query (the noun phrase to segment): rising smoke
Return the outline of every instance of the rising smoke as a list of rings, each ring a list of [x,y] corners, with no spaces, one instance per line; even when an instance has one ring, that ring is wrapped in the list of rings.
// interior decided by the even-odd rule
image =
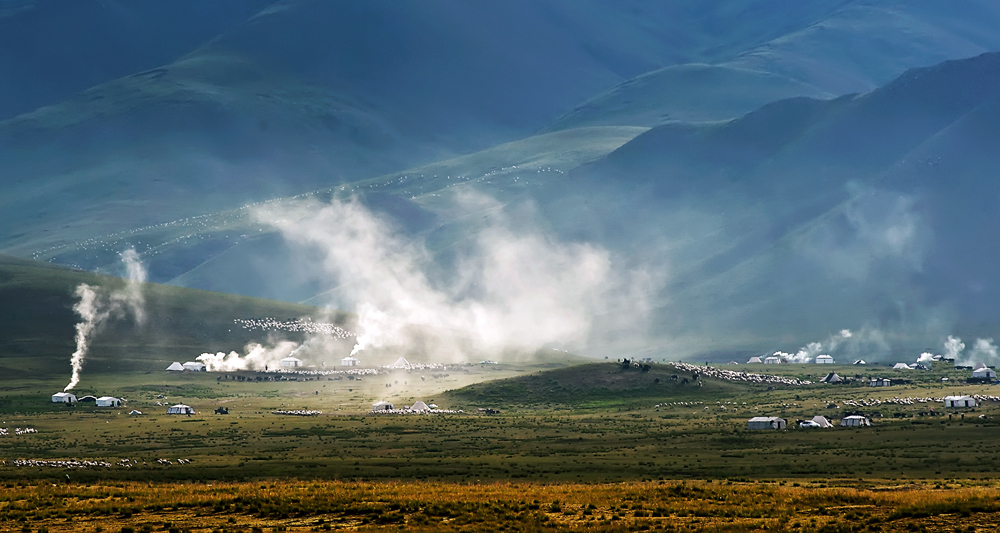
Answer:
[[[479,232],[453,251],[456,255],[445,273],[423,241],[407,237],[356,199],[325,204],[310,200],[258,209],[257,219],[280,230],[286,241],[322,258],[323,273],[339,282],[341,300],[329,303],[358,310],[357,341],[352,354],[380,347],[423,353],[447,360],[458,360],[473,353],[530,352],[547,345],[584,349],[605,331],[597,325],[598,317],[610,316],[640,336],[644,331],[648,295],[657,289],[656,277],[639,268],[625,272],[616,267],[608,251],[590,244],[561,242],[535,225],[531,213],[509,218],[494,200],[477,195],[459,198],[460,208],[491,213]]]
[[[196,359],[206,364],[206,371],[217,371],[221,372],[247,370],[261,371],[274,370],[279,367],[280,360],[293,354],[294,351],[300,348],[299,344],[291,341],[279,341],[269,348],[257,343],[250,343],[244,348],[245,354],[244,356],[235,351],[229,353],[219,352],[214,354],[210,353],[204,353]]]
[[[141,285],[146,279],[146,271],[134,249],[129,249],[120,255],[126,270],[126,283],[124,287],[109,292],[99,287],[81,283],[74,292],[81,299],[74,305],[73,310],[82,320],[75,325],[76,349],[71,357],[72,374],[71,379],[63,391],[69,391],[79,383],[81,371],[93,337],[109,319],[118,319],[130,314],[139,325],[145,322],[144,298]]]
[[[842,329],[837,333],[829,336],[825,342],[812,342],[801,348],[794,354],[778,351],[773,354],[792,363],[809,363],[814,361],[817,356],[821,355],[824,350],[828,353],[832,353],[846,341],[855,336],[849,329]]]

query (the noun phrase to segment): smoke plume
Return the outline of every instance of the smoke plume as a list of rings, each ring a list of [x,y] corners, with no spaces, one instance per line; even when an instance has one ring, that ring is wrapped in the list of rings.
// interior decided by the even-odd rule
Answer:
[[[479,232],[454,248],[449,266],[443,268],[422,240],[407,237],[356,200],[321,203],[308,199],[280,206],[265,206],[256,212],[258,219],[279,229],[286,241],[322,258],[322,270],[339,283],[340,301],[330,303],[358,310],[357,341],[352,354],[379,347],[430,352],[453,360],[476,352],[533,351],[546,345],[583,349],[599,335],[598,318],[642,332],[648,306],[645,298],[656,286],[655,277],[640,269],[626,271],[614,264],[608,251],[590,244],[561,242],[534,224],[532,213],[506,216],[500,204],[479,195],[458,199],[459,209],[478,214],[489,213]]]
[[[965,349],[965,345],[960,338],[951,336],[949,335],[944,345],[945,357],[954,360],[957,364],[959,360],[961,352]]]
[[[207,371],[217,371],[221,372],[247,370],[263,371],[277,369],[280,364],[280,360],[288,356],[301,347],[298,343],[290,341],[279,341],[272,347],[266,347],[257,343],[251,343],[245,346],[244,350],[246,355],[244,356],[235,351],[231,351],[227,354],[223,352],[202,354],[195,359],[204,363]]]
[[[998,362],[998,349],[992,338],[983,339],[979,338],[975,342],[971,351],[965,361],[963,366],[968,366],[980,363],[990,366],[995,366]]]
[[[847,329],[842,329],[836,334],[831,335],[823,342],[812,342],[801,348],[795,354],[791,354],[779,351],[773,354],[787,360],[791,363],[810,363],[825,350],[828,353],[832,353],[843,343],[853,337],[853,333]]]
[[[80,300],[72,307],[81,320],[75,326],[76,349],[71,357],[72,377],[64,391],[69,391],[79,383],[81,371],[93,337],[109,319],[116,319],[130,314],[139,325],[145,322],[144,299],[141,285],[146,279],[146,271],[134,249],[130,249],[121,254],[126,271],[126,283],[124,287],[102,295],[103,288],[81,283],[74,292]]]
[[[925,352],[920,354],[916,361],[918,363],[934,363],[934,355],[928,352]]]

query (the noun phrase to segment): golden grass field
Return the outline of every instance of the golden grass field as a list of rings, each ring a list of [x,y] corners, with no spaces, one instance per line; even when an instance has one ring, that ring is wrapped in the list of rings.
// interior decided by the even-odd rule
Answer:
[[[0,526],[5,531],[95,532],[323,531],[328,530],[480,531],[832,531],[995,531],[1000,525],[1000,484],[956,482],[925,484],[863,483],[832,485],[822,482],[736,482],[675,481],[580,484],[513,483],[367,482],[297,481],[292,480],[233,483],[107,483],[95,485],[62,484],[7,486],[0,492]]]

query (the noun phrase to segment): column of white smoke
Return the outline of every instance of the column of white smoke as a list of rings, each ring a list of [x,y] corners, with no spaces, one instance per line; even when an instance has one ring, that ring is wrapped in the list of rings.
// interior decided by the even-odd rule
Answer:
[[[965,345],[960,338],[954,337],[949,335],[944,345],[945,357],[954,360],[958,365],[961,352],[965,349]]]
[[[75,293],[80,299],[73,307],[74,312],[82,319],[75,326],[76,349],[71,357],[72,377],[64,392],[73,389],[79,382],[84,361],[89,349],[89,345],[93,336],[108,319],[130,312],[138,324],[145,322],[144,299],[141,285],[146,280],[146,272],[134,249],[129,249],[121,255],[126,268],[127,279],[125,287],[111,292],[105,300],[100,297],[100,288],[83,283],[76,288]]]

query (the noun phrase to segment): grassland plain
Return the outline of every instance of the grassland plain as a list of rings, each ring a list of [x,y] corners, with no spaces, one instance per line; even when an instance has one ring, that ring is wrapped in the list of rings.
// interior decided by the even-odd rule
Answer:
[[[479,531],[688,529],[725,531],[796,530],[992,530],[1000,519],[995,505],[1000,457],[1000,405],[987,399],[975,411],[947,411],[935,399],[950,394],[995,395],[996,386],[964,383],[965,370],[901,371],[880,367],[795,365],[731,367],[815,381],[830,370],[856,380],[851,384],[794,386],[708,378],[705,369],[653,363],[646,372],[610,362],[567,366],[569,358],[532,363],[456,365],[445,370],[399,371],[361,377],[295,375],[296,381],[257,381],[254,373],[169,373],[147,361],[149,369],[85,374],[78,393],[126,397],[123,408],[69,407],[51,403],[48,396],[66,383],[60,372],[49,370],[0,381],[0,459],[0,530],[98,531],[142,530],[251,531],[255,528],[302,530],[336,528]],[[859,410],[874,418],[874,428],[770,431],[747,431],[746,418],[757,415],[778,415],[792,421],[822,414],[834,419]],[[419,398],[462,413],[436,415],[370,415],[370,403],[383,398],[404,406]],[[166,406],[181,401],[197,408],[194,417],[165,415]],[[867,387],[869,376],[888,376],[908,383],[886,388]],[[91,461],[103,465],[68,468],[48,465],[58,461]],[[278,415],[275,410],[323,410],[313,417]],[[229,407],[229,415],[213,415],[215,407]],[[478,408],[500,409],[498,414],[485,415]],[[16,434],[28,426],[38,432]]]

